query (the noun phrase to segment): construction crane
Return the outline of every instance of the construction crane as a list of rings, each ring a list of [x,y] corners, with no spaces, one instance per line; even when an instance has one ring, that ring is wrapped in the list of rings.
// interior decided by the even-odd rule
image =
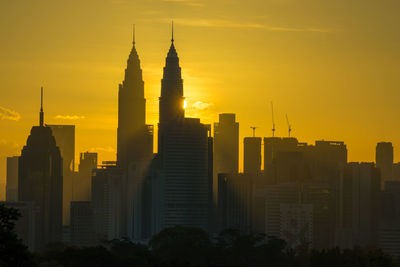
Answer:
[[[288,116],[286,113],[286,119],[288,127],[288,135],[290,138],[292,129],[291,127],[291,124],[289,122]]]
[[[255,137],[255,132],[257,128],[258,128],[260,127],[253,126],[249,127],[253,130],[253,137]]]
[[[276,131],[275,127],[274,112],[273,107],[273,103],[271,100],[271,104],[272,118],[272,127],[273,125],[272,132],[272,137],[274,137],[275,129]]]

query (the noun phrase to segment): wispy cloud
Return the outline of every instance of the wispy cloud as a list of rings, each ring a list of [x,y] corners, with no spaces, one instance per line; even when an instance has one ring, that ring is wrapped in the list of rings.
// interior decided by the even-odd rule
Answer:
[[[168,2],[184,4],[190,6],[198,6],[196,7],[204,6],[204,3],[200,1],[196,0],[161,0],[164,2]]]
[[[16,121],[20,120],[21,117],[19,113],[15,111],[5,108],[1,106],[0,107],[0,119],[3,120],[12,120]]]
[[[85,116],[71,115],[57,115],[56,114],[55,119],[68,120],[78,120],[87,118]]]
[[[113,153],[117,151],[112,147],[93,147],[88,150],[91,152],[106,152]]]
[[[266,24],[249,22],[241,23],[229,20],[215,19],[195,19],[179,18],[174,19],[174,23],[186,26],[199,27],[205,27],[228,28],[248,28],[265,30],[269,31],[298,32],[312,32],[327,33],[333,30],[328,29],[309,27],[284,27],[268,25]],[[164,19],[160,19],[161,22],[170,23],[171,20],[166,18]]]
[[[205,110],[214,105],[212,104],[214,103],[208,103],[200,101],[197,101],[190,105],[193,109],[201,110]]]

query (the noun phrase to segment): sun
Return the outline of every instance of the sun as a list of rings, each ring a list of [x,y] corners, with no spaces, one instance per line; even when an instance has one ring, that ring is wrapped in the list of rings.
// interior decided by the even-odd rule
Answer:
[[[184,106],[183,106],[185,110],[187,107],[187,100],[184,100]]]

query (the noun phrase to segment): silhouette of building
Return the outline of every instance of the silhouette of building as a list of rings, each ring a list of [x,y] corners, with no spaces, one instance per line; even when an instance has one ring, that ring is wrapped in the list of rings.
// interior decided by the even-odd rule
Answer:
[[[33,202],[20,202],[12,201],[10,202],[0,202],[0,204],[4,204],[8,208],[13,208],[18,210],[21,215],[19,219],[15,221],[15,233],[17,234],[18,238],[22,240],[23,244],[27,246],[30,251],[37,251],[37,230],[40,226],[38,223],[39,211],[37,207]]]
[[[218,174],[218,210],[217,208],[218,215],[218,232],[227,229],[237,229],[243,232],[251,233],[252,227],[252,212],[253,188],[252,177],[245,174]]]
[[[367,246],[376,246],[378,242],[378,235],[380,199],[380,173],[373,163],[350,163],[345,168],[343,172],[342,180],[341,178],[339,215],[340,221],[338,225],[339,233],[338,245],[341,247],[353,247],[354,245]]]
[[[96,169],[97,165],[98,154],[91,152],[80,153],[79,171],[74,183],[74,200],[79,201],[90,201],[91,197],[91,184],[93,169]]]
[[[133,46],[127,61],[127,66],[125,70],[125,77],[123,82],[119,85],[118,102],[118,119],[117,142],[117,160],[118,166],[125,169],[129,166],[130,162],[134,162],[140,160],[151,160],[153,153],[153,134],[152,127],[146,125],[145,116],[145,110],[144,83],[142,77],[142,71],[140,65],[140,60],[135,47],[135,34],[133,37]]]
[[[248,137],[244,138],[244,156],[243,161],[244,167],[244,173],[249,174],[258,175],[261,171],[261,137]]]
[[[270,185],[266,188],[265,201],[265,235],[279,237],[281,236],[281,209],[280,211],[281,204],[299,204],[301,199],[301,189],[299,184],[295,183],[284,183],[280,184]]]
[[[298,144],[299,144],[297,139],[292,137],[287,138],[273,137],[266,137],[268,138],[264,138],[264,170],[267,171],[270,169],[274,159],[275,159],[277,154],[281,152],[297,152],[298,150]]]
[[[158,154],[152,164],[152,234],[156,233],[166,227],[178,225],[197,227],[209,230],[209,198],[210,194],[209,179],[210,168],[209,159],[209,127],[200,123],[200,119],[184,118],[184,109],[183,82],[181,76],[181,69],[179,65],[179,60],[172,36],[171,45],[166,60],[162,82],[160,102],[160,115],[158,145]]]
[[[93,224],[93,210],[91,204],[91,202],[87,201],[72,201],[71,204],[71,210],[70,233],[70,239],[71,245],[75,246],[82,247],[94,246],[95,244]]]
[[[116,164],[105,162],[107,163],[94,170],[92,180],[92,185],[91,200],[93,211],[94,225],[95,241],[119,239],[126,236],[126,211],[125,207],[126,201],[126,195],[124,190],[126,184],[124,181],[124,177],[122,170],[115,165]]]
[[[60,150],[57,146],[51,128],[43,125],[43,119],[44,115],[42,105],[40,113],[40,125],[32,127],[30,136],[28,137],[26,146],[23,147],[21,155],[19,159],[19,169],[18,178],[19,190],[18,195],[19,201],[28,202],[32,202],[39,209],[38,222],[38,226],[35,233],[36,249],[41,250],[48,244],[61,241],[62,225],[62,200],[63,193],[62,160]]]
[[[7,157],[7,165],[6,196],[6,201],[10,202],[11,201],[18,201],[18,166],[19,156],[16,156],[12,157]]]
[[[377,144],[376,149],[376,164],[377,168],[379,168],[381,172],[381,188],[383,189],[385,181],[391,181],[393,178],[393,158],[394,156],[392,143],[390,142],[381,142]]]
[[[295,248],[301,245],[305,245],[307,244],[309,248],[313,248],[313,205],[309,204],[280,204],[280,238],[286,241],[289,248]]]
[[[213,189],[215,201],[217,202],[218,182],[218,173],[229,173],[233,174],[238,173],[239,149],[239,124],[235,118],[235,114],[225,113],[223,114],[219,114],[219,122],[214,124],[214,162],[213,166],[214,170],[213,175]]]
[[[379,226],[379,246],[384,252],[389,254],[395,259],[400,257],[400,193],[400,181],[387,181],[384,187],[386,189],[382,192],[381,211],[381,220]]]
[[[74,182],[75,172],[74,174],[75,166],[75,125],[45,125],[52,129],[52,132],[55,139],[57,147],[60,149],[61,155],[63,162],[63,225],[69,224],[70,207],[70,203],[74,198]]]

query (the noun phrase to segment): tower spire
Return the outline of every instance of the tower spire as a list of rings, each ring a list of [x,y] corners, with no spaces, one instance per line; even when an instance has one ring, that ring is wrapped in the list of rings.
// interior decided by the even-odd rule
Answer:
[[[135,45],[135,24],[133,24],[133,45]]]
[[[174,43],[174,24],[172,20],[172,35],[171,42]]]
[[[41,87],[41,101],[40,116],[40,126],[43,127],[44,123],[44,119],[43,104],[43,87]]]

